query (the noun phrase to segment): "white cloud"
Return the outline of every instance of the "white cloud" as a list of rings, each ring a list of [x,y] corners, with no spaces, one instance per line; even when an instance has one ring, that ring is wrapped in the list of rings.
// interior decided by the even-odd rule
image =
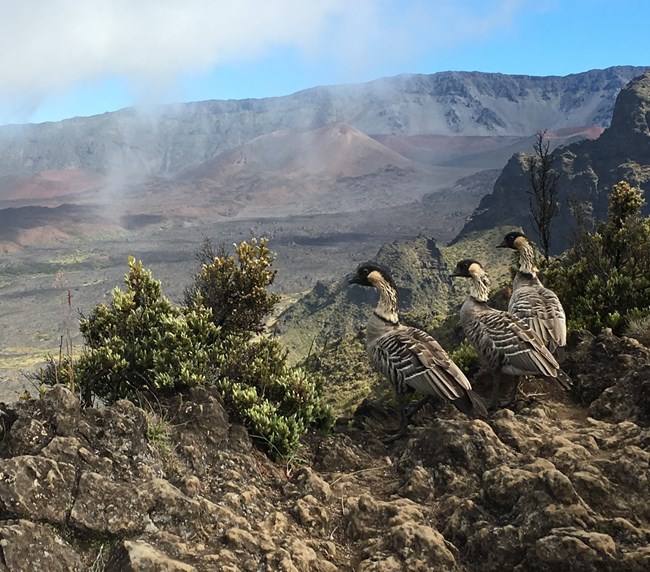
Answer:
[[[425,45],[441,46],[461,42],[469,36],[489,33],[504,26],[527,0],[495,0],[479,2],[473,0],[206,0],[0,0],[0,96],[4,102],[19,100],[28,105],[46,96],[83,83],[97,82],[106,77],[123,77],[143,92],[157,85],[172,84],[177,76],[206,72],[215,66],[261,57],[277,45],[295,47],[309,56],[329,57],[345,66],[357,66],[383,57],[394,58],[423,49]]]
[[[200,0],[32,0],[2,2],[0,24],[0,86],[5,92],[55,88],[109,74],[159,79],[189,70],[200,70],[225,61],[256,56],[273,45],[284,44],[305,47],[318,38],[321,26],[330,17],[344,12],[347,3],[342,0],[321,0],[314,2],[299,0],[230,0],[226,1]]]

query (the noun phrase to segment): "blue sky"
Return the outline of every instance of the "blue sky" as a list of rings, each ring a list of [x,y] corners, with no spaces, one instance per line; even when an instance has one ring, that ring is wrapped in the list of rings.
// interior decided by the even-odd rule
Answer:
[[[287,95],[313,86],[361,82],[402,73],[432,73],[449,70],[478,71],[534,75],[563,75],[616,65],[650,65],[650,2],[641,0],[150,0],[0,0],[0,124],[55,121],[70,117],[97,114],[128,106],[216,99],[240,99]]]

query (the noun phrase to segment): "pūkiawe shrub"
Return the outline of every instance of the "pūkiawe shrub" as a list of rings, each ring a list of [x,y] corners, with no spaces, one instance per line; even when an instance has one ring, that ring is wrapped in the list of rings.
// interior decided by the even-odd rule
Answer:
[[[610,196],[608,219],[599,223],[592,229],[579,229],[578,238],[573,247],[556,259],[552,260],[544,272],[545,284],[557,293],[565,308],[569,327],[588,329],[596,333],[604,327],[610,327],[617,333],[622,333],[630,320],[650,315],[650,217],[644,216],[641,211],[644,201],[641,190],[623,181],[613,186]]]
[[[61,368],[54,376],[54,359],[49,359],[42,377],[46,383],[56,381],[72,386],[80,392],[86,404],[90,404],[95,396],[108,403],[121,399],[134,399],[141,393],[156,393],[203,384],[210,379],[212,366],[220,352],[219,328],[212,323],[210,311],[198,303],[193,309],[175,307],[162,293],[161,285],[141,263],[130,256],[129,270],[124,279],[126,290],[114,288],[109,304],[100,303],[89,314],[80,318],[80,330],[86,343],[78,358],[72,362],[72,367]]]
[[[160,394],[203,384],[215,384],[220,390],[230,415],[244,424],[253,436],[276,458],[291,455],[308,426],[326,427],[333,421],[330,410],[321,397],[321,388],[316,378],[302,369],[289,366],[286,351],[279,342],[259,335],[264,329],[263,319],[277,301],[277,296],[266,291],[276,273],[270,269],[273,257],[264,240],[250,244],[243,243],[236,247],[237,259],[222,251],[211,261],[206,261],[197,275],[193,287],[186,291],[186,306],[176,308],[162,293],[161,285],[141,263],[130,257],[125,290],[114,289],[109,304],[101,303],[79,321],[85,345],[77,359],[66,358],[63,368],[51,357],[39,376],[44,383],[64,383],[80,392],[87,406],[96,397],[107,403],[122,399],[136,399],[142,394]],[[211,302],[207,307],[204,295]]]
[[[252,239],[250,243],[243,242],[235,246],[235,254],[230,256],[222,246],[215,253],[207,240],[197,255],[202,265],[191,286],[186,289],[186,303],[191,307],[197,299],[211,308],[213,322],[219,327],[222,350],[217,358],[214,382],[219,388],[230,414],[248,428],[252,436],[265,445],[272,457],[288,456],[295,448],[300,437],[309,426],[328,427],[333,421],[331,410],[322,397],[322,388],[318,377],[288,363],[286,350],[277,340],[264,337],[265,321],[279,300],[279,296],[267,290],[274,282],[276,272],[271,268],[275,257],[268,247],[268,241]]]

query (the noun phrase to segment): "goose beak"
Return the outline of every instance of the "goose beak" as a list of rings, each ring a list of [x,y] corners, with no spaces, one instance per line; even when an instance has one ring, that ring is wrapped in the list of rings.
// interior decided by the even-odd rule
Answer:
[[[505,241],[505,238],[500,244],[496,245],[496,248],[508,248],[508,246]]]
[[[349,285],[354,284],[360,284],[360,278],[358,274],[356,274],[347,280]]]

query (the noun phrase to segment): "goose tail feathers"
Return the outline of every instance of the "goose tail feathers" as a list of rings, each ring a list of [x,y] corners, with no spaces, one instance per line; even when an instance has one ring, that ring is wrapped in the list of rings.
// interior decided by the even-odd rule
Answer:
[[[569,391],[572,389],[573,384],[570,378],[563,370],[559,369],[558,373],[556,378],[558,382],[564,390]]]
[[[460,411],[472,417],[484,419],[488,417],[488,412],[482,398],[473,390],[466,390],[465,395],[458,399],[452,400],[452,404]]]

